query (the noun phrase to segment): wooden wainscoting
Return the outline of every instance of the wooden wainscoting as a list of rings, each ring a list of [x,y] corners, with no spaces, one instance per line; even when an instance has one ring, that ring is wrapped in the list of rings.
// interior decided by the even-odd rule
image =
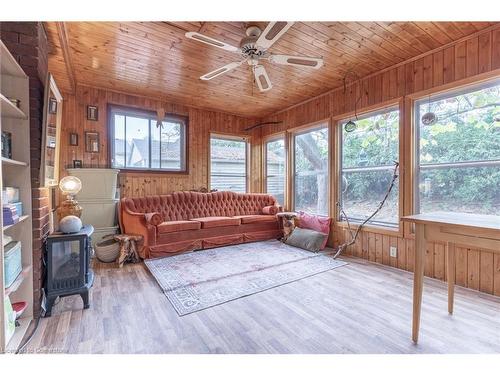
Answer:
[[[486,250],[456,246],[456,255],[455,278],[457,285],[495,295],[500,296],[500,255],[492,253]],[[414,249],[415,243],[414,239],[368,231],[362,231],[355,244],[347,248],[347,254],[385,265],[389,265],[404,270],[413,271],[414,259]],[[424,273],[426,276],[446,281],[447,277],[445,258],[446,244],[441,242],[427,242]],[[334,233],[334,240],[335,246],[351,238],[346,228],[338,228]],[[397,257],[390,257],[390,246],[397,246]]]
[[[80,85],[77,85],[75,94],[64,93],[63,119],[61,161],[61,176],[66,175],[66,168],[72,167],[73,160],[82,160],[84,167],[109,167],[108,133],[107,104],[114,104],[152,110],[156,110],[160,105],[169,113],[188,116],[189,120],[188,141],[188,152],[189,174],[183,174],[163,172],[162,173],[126,172],[120,173],[119,180],[122,196],[142,196],[150,194],[166,194],[174,191],[196,189],[208,186],[208,166],[209,160],[208,149],[210,132],[248,136],[244,129],[250,125],[254,124],[255,120],[247,119],[229,114],[173,104],[158,100]],[[86,131],[97,131],[100,136],[100,153],[85,153],[85,142],[84,135]],[[250,176],[250,191],[260,191],[260,176],[258,170]],[[99,111],[98,121],[87,120],[86,110],[88,105],[96,105]],[[256,153],[260,145],[260,136],[256,134],[250,138],[252,154]],[[79,139],[78,146],[69,146],[69,139],[70,133],[77,133]],[[255,160],[259,160],[257,155]]]

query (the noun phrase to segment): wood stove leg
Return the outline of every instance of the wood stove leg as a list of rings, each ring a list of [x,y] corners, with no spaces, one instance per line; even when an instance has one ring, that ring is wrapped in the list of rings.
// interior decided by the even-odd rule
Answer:
[[[47,297],[46,300],[46,305],[45,317],[49,317],[51,316],[52,308],[57,297]]]
[[[87,292],[80,293],[80,295],[83,301],[84,309],[88,309],[90,307],[89,300],[89,291],[85,291]]]

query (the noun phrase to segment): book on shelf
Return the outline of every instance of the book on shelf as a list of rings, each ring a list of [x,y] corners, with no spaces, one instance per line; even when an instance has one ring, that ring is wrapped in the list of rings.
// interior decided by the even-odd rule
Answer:
[[[13,204],[6,204],[2,206],[3,214],[3,225],[12,225],[18,222],[20,218],[18,214],[16,206]]]

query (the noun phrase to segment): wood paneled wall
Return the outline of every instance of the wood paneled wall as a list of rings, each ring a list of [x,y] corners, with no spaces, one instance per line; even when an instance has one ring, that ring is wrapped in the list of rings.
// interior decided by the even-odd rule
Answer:
[[[64,92],[61,162],[61,177],[67,174],[65,169],[72,166],[73,160],[82,160],[85,167],[109,167],[107,104],[113,104],[155,110],[161,105],[168,112],[188,116],[189,120],[188,158],[189,166],[189,174],[161,173],[149,173],[127,172],[120,173],[119,179],[122,196],[140,196],[154,194],[166,194],[174,191],[196,189],[203,187],[208,188],[208,166],[209,160],[208,149],[210,132],[226,133],[236,135],[247,135],[243,129],[255,122],[251,120],[224,113],[204,110],[186,106],[170,104],[159,100],[79,85],[74,95]],[[100,135],[100,153],[85,153],[85,142],[84,135],[85,131],[97,131]],[[99,113],[98,121],[88,121],[86,115],[87,105],[98,105]],[[250,191],[260,191],[259,176],[250,175]],[[77,133],[79,137],[79,146],[69,146],[69,133]],[[260,141],[257,135],[251,139],[251,150],[255,150],[255,144],[259,145]]]
[[[401,116],[405,116],[402,134],[403,153],[400,157],[402,177],[400,193],[403,199],[403,214],[412,214],[413,191],[411,176],[411,102],[407,97],[412,96],[426,95],[430,92],[447,89],[490,76],[500,76],[500,27],[479,33],[367,77],[347,87],[345,93],[342,87],[262,119],[264,121],[282,121],[282,124],[263,127],[260,135],[264,137],[325,119],[332,119],[332,128],[336,127],[336,120],[354,111],[354,104],[361,94],[361,98],[357,105],[358,111],[383,105],[391,101],[401,100]],[[349,254],[402,269],[412,271],[414,262],[414,237],[409,227],[393,232],[372,227],[363,231],[356,244],[347,250]],[[456,259],[456,284],[500,296],[500,256],[480,249],[458,248]],[[445,243],[429,243],[426,256],[425,275],[443,280],[447,277],[445,269]],[[348,236],[347,229],[334,223],[333,229],[333,240],[335,244],[342,243]],[[389,246],[398,246],[398,258],[389,257]],[[335,213],[335,199],[332,199],[330,212]],[[337,163],[334,151],[331,162]]]
[[[357,106],[359,111],[399,99],[403,103],[402,114],[405,118],[404,130],[409,130],[408,101],[404,99],[410,95],[427,94],[429,90],[445,89],[489,75],[500,74],[500,27],[470,37],[371,75],[348,87],[345,94],[342,87],[262,119],[266,121],[284,121],[279,125],[268,126],[251,131],[250,190],[254,192],[262,191],[263,171],[261,140],[267,136],[325,119],[333,119],[353,111],[356,100],[362,94]],[[189,174],[120,173],[121,196],[137,196],[208,187],[208,145],[210,132],[246,135],[244,128],[256,121],[227,114],[167,103],[158,100],[85,86],[77,86],[74,95],[65,93],[61,161],[61,176],[65,176],[65,167],[70,166],[73,159],[80,159],[87,167],[103,167],[109,165],[108,152],[107,103],[111,103],[155,110],[160,105],[170,112],[189,116]],[[414,248],[413,235],[407,230],[394,231],[369,228],[361,234],[356,244],[347,250],[350,254],[409,271],[413,270]],[[457,253],[456,284],[500,296],[500,257],[479,249],[459,248]],[[427,249],[425,275],[445,280],[445,247],[443,243],[430,243]],[[84,131],[99,131],[101,138],[101,153],[93,154],[84,152]],[[405,214],[411,213],[412,194],[410,181],[403,176],[401,192],[405,203],[403,209]],[[401,156],[401,170],[410,170],[409,145],[410,131],[403,131],[404,152]],[[99,106],[99,122],[86,121],[86,108],[89,104]],[[341,243],[347,234],[345,229],[334,224],[334,244]],[[69,135],[72,131],[79,134],[79,146],[69,146]],[[392,259],[389,255],[389,246],[398,246],[398,257]],[[333,198],[331,212],[335,212]]]

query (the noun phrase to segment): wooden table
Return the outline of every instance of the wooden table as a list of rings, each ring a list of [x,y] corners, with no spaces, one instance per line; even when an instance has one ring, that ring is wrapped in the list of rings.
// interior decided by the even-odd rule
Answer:
[[[413,311],[412,338],[415,343],[418,341],[423,285],[426,245],[426,241],[438,241],[447,243],[446,252],[446,257],[448,281],[448,313],[453,314],[455,274],[455,244],[488,250],[500,254],[500,216],[471,214],[448,212],[434,212],[403,217],[402,221],[410,222],[415,224],[415,255],[413,301]]]

